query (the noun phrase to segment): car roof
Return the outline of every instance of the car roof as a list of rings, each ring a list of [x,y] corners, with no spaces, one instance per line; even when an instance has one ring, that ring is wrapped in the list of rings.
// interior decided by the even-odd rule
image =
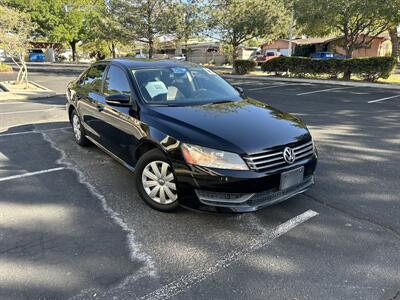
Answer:
[[[97,62],[99,63],[103,62],[107,62],[111,64],[120,65],[124,66],[131,69],[147,68],[151,68],[174,67],[198,67],[198,65],[188,62],[183,62],[172,60],[159,60],[137,59],[130,59],[126,58],[128,59],[116,59],[104,60]]]

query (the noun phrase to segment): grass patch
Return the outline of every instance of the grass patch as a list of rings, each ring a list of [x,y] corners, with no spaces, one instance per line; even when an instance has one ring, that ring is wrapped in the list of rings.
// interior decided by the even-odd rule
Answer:
[[[6,64],[1,64],[0,62],[0,72],[10,72],[12,71],[12,67],[11,66]]]
[[[387,83],[400,84],[400,74],[392,74],[388,77],[390,78],[384,79],[379,79],[378,82],[385,83]]]

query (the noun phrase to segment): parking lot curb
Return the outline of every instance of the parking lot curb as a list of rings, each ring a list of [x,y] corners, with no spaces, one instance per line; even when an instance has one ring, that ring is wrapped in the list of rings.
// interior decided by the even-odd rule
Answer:
[[[28,72],[33,73],[46,73],[67,74],[78,75],[82,73],[89,65],[87,64],[67,64],[47,63],[29,63],[27,64],[28,70]],[[13,67],[13,71],[18,71],[18,67],[14,64],[9,64]]]
[[[29,81],[29,83],[43,90],[44,91],[29,91],[25,92],[23,91],[13,92],[9,91],[5,85],[1,84],[0,84],[3,89],[5,90],[4,92],[0,92],[0,103],[5,102],[21,101],[25,101],[35,99],[47,98],[52,97],[57,95],[57,93],[37,83]]]
[[[342,86],[357,87],[363,87],[378,88],[387,89],[400,90],[400,85],[398,84],[371,83],[367,82],[352,82],[333,80],[310,79],[296,78],[275,77],[273,76],[259,76],[237,75],[222,75],[223,77],[233,79],[247,79],[256,80],[288,82],[312,83],[322,84],[326,84]]]
[[[16,94],[9,92],[1,92],[0,96],[0,103],[7,102],[22,101],[26,101],[36,99],[43,99],[53,97],[58,95],[54,92],[49,92],[37,94],[25,94],[19,93],[21,94]],[[1,95],[1,94],[5,94],[3,95]]]

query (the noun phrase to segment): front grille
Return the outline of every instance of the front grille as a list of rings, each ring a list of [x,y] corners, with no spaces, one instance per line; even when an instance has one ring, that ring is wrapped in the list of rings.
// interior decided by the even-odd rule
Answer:
[[[272,171],[279,168],[283,167],[288,164],[284,159],[283,155],[283,151],[286,146],[283,146],[278,149],[272,150],[268,150],[249,155],[243,157],[250,169],[255,170],[261,172]],[[295,155],[295,159],[293,163],[310,158],[314,153],[313,144],[312,140],[307,142],[291,147],[294,151]]]

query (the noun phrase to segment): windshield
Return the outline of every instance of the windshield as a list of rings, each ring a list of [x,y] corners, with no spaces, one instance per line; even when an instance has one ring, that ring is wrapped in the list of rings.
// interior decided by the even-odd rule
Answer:
[[[168,67],[170,68],[142,69],[132,70],[133,74],[143,98],[148,104],[167,105],[191,105],[240,100],[240,95],[235,89],[224,80],[212,71],[208,69],[199,67]]]

